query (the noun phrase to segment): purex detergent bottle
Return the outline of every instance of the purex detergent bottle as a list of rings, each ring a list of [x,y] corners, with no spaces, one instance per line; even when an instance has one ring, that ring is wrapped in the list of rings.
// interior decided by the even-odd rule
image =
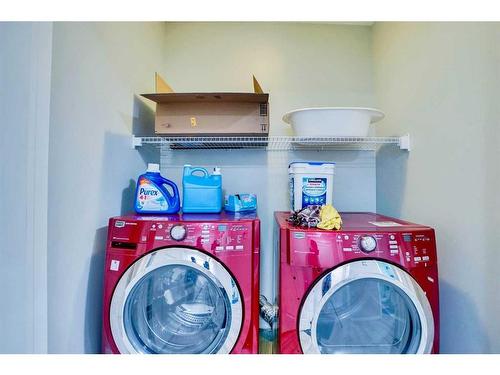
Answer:
[[[159,164],[152,164],[150,163],[145,174],[140,175],[138,179],[136,191],[135,208],[136,212],[140,214],[168,214],[177,213],[180,209],[180,198],[178,189],[175,183],[161,176],[160,173]],[[170,186],[173,191],[172,195],[165,186]]]

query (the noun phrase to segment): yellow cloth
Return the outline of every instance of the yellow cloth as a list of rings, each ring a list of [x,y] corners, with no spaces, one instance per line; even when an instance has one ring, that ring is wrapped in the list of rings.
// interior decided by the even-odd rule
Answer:
[[[317,228],[329,230],[335,229],[338,230],[341,228],[342,222],[340,215],[336,209],[331,205],[324,205],[321,209],[319,216],[321,222],[317,226]]]

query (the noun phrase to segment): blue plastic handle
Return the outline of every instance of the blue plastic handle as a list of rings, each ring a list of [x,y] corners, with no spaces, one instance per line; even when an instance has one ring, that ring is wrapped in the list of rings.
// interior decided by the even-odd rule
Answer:
[[[199,167],[194,167],[196,168],[192,168],[190,172],[190,175],[193,175],[194,173],[199,171],[203,173],[205,175],[202,177],[207,177],[208,175],[208,171],[206,169]]]
[[[170,196],[170,198],[174,198],[175,196],[179,196],[179,193],[178,188],[176,184],[169,180],[164,178],[163,180],[163,184],[165,184],[169,186],[173,189],[173,196]]]

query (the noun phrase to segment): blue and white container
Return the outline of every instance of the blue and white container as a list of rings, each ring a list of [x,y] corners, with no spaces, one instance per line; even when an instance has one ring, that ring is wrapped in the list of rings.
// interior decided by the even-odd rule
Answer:
[[[182,183],[183,197],[182,211],[185,213],[220,213],[222,210],[222,177],[220,168],[215,167],[211,175],[205,168],[199,167],[194,167],[190,165],[185,165],[183,171],[183,179]]]
[[[322,205],[329,204],[333,205],[333,180],[335,163],[329,162],[292,162],[289,166],[290,198],[291,210],[295,211],[309,205]]]
[[[247,194],[239,193],[241,194],[229,195],[225,195],[225,211],[232,212],[252,212],[257,210],[257,196],[254,194]]]
[[[139,214],[170,214],[177,213],[180,209],[180,196],[177,185],[173,182],[161,176],[160,171],[159,164],[149,163],[146,173],[139,176],[136,189],[135,198],[135,211]],[[169,186],[172,192],[166,187]]]

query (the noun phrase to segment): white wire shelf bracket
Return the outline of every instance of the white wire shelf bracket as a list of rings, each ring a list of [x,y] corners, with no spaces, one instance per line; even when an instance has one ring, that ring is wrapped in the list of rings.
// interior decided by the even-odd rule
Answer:
[[[196,149],[249,149],[271,151],[317,150],[376,150],[379,146],[386,145],[394,145],[398,147],[402,150],[410,151],[410,137],[408,134],[403,136],[385,137],[306,137],[284,136],[256,137],[176,137],[154,136],[144,136],[140,137],[134,136],[132,140],[132,147],[134,148],[146,145],[151,145],[159,147],[164,151],[168,151]]]

